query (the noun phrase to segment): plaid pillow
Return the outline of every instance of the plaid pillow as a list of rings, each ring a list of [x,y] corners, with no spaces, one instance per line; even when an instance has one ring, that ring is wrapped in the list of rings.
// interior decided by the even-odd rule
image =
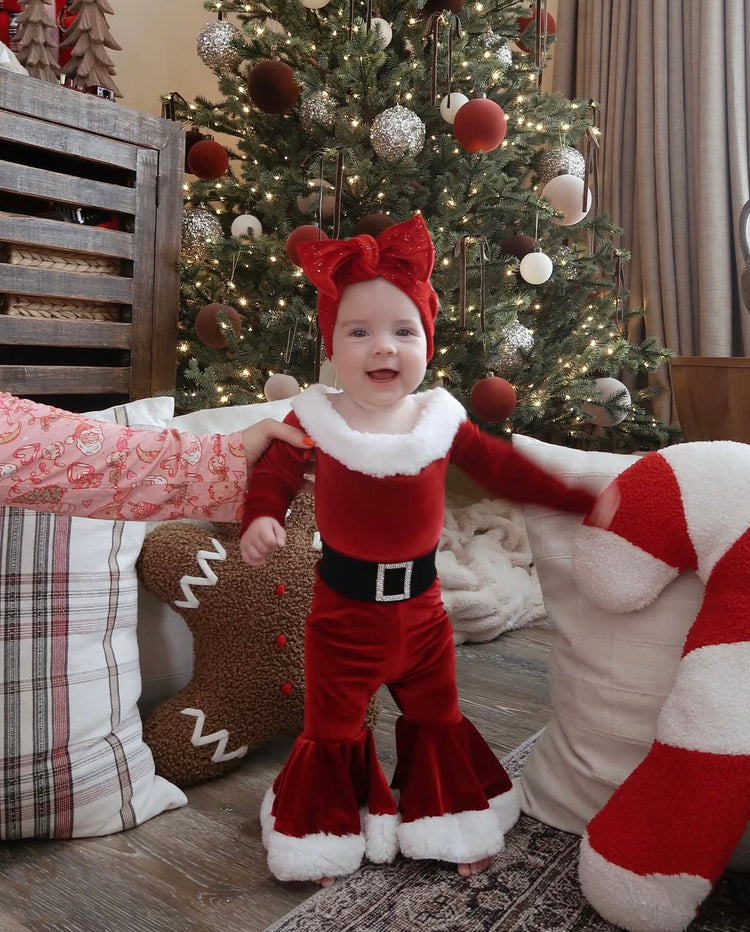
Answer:
[[[145,524],[70,518],[0,507],[0,839],[61,838],[101,835],[128,829],[165,810],[185,804],[185,795],[155,773],[151,752],[142,741],[141,723],[136,704],[141,689],[136,634],[138,588],[135,567],[146,530]],[[93,414],[98,419],[133,425],[164,427],[172,413],[172,398],[147,399]]]

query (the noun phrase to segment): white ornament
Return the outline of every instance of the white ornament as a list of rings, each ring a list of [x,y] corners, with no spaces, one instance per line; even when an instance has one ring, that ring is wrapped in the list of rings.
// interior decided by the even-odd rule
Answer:
[[[261,223],[258,218],[253,215],[248,214],[244,214],[235,218],[231,225],[231,235],[237,237],[250,234],[256,239],[262,235],[263,231]]]
[[[320,215],[324,218],[331,216],[335,208],[335,193],[335,187],[320,177],[308,182],[313,191],[307,195],[299,195],[296,200],[298,208],[302,214],[314,214],[320,207]],[[322,203],[320,193],[322,189],[323,193]]]
[[[631,397],[625,385],[617,379],[610,377],[602,377],[594,380],[596,400],[599,404],[583,404],[581,409],[592,417],[590,423],[602,427],[610,427],[620,423],[625,419],[632,402]],[[623,393],[617,402],[617,409],[613,415],[598,405],[605,404],[616,395]]]
[[[450,124],[453,124],[458,110],[470,99],[460,92],[451,92],[450,94],[443,97],[440,106],[440,113],[443,119]]]
[[[591,207],[592,201],[591,190],[587,191],[586,209],[582,209],[584,188],[584,183],[582,179],[570,174],[562,174],[551,179],[542,189],[541,196],[548,201],[555,210],[562,214],[562,218],[555,218],[555,222],[559,225],[566,226],[577,223],[584,219]]]
[[[371,28],[377,31],[380,42],[383,48],[387,48],[391,42],[392,38],[392,29],[389,23],[385,20],[379,17],[373,17],[371,21]]]
[[[267,32],[281,36],[286,36],[287,32],[284,26],[279,21],[269,17],[267,17],[264,21],[263,27]]]
[[[292,397],[299,393],[300,387],[295,377],[287,373],[275,373],[269,377],[264,386],[264,394],[268,401],[276,401]]]
[[[521,259],[519,270],[522,277],[527,283],[534,285],[544,284],[552,275],[553,264],[549,256],[540,251],[532,251]]]
[[[322,8],[328,4],[331,0],[301,0],[302,5],[309,9],[313,10],[317,10]]]

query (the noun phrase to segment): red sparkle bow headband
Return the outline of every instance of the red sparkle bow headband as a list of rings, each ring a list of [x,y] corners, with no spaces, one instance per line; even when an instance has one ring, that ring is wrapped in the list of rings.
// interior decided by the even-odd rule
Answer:
[[[403,291],[416,305],[422,321],[427,341],[427,359],[432,358],[434,322],[438,309],[438,298],[430,282],[435,257],[434,246],[422,217],[419,213],[409,220],[388,227],[375,238],[365,233],[346,240],[320,240],[299,243],[297,247],[300,264],[308,279],[318,290],[318,323],[328,356],[332,354],[332,335],[341,295],[346,285],[382,277]]]

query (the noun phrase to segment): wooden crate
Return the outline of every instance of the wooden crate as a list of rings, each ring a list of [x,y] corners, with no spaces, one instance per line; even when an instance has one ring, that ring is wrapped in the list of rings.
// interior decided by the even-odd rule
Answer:
[[[179,124],[32,78],[3,71],[0,83],[0,380],[0,390],[31,397],[41,397],[78,409],[100,406],[101,401],[136,399],[175,387],[178,298],[178,260],[181,232],[184,132]],[[37,216],[53,205],[68,205],[71,212],[94,210],[118,217],[120,229],[114,230]],[[57,313],[55,308],[82,308],[81,316]],[[79,261],[59,263],[60,256],[78,257]]]

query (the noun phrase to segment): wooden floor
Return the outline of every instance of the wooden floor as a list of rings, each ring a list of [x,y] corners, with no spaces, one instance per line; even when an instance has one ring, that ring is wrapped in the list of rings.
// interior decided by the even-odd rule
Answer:
[[[258,814],[261,798],[286,757],[292,742],[280,739],[254,755],[235,773],[189,791],[189,806],[162,815],[129,832],[102,838],[60,842],[11,843],[0,846],[0,932],[260,932],[318,889],[313,883],[280,884],[268,874],[261,842]],[[535,627],[505,634],[491,643],[458,647],[458,680],[464,713],[474,722],[500,757],[545,725],[549,715],[547,669],[551,648],[551,629]],[[375,738],[386,775],[390,778],[394,762],[393,725],[397,712],[386,694]]]

